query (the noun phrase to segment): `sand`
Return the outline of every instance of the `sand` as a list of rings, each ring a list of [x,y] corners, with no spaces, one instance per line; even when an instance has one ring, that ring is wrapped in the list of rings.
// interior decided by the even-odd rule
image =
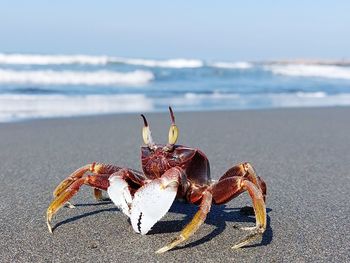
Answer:
[[[190,240],[178,248],[161,255],[155,255],[155,251],[173,238],[191,218],[196,210],[195,206],[176,202],[166,216],[158,222],[147,236],[141,236],[133,231],[126,217],[108,201],[97,203],[93,198],[91,189],[84,187],[72,200],[77,209],[62,208],[52,222],[56,226],[53,236],[48,232],[45,220],[46,209],[52,198],[52,192],[56,185],[71,172],[82,165],[95,161],[108,162],[133,168],[140,169],[139,150],[141,143],[141,120],[138,114],[112,115],[100,117],[86,117],[48,120],[34,120],[16,123],[0,124],[0,191],[1,195],[0,210],[0,248],[1,262],[196,262],[350,262],[349,222],[350,210],[348,195],[350,187],[350,108],[325,108],[321,109],[298,109],[196,113],[177,113],[176,118],[180,131],[179,143],[203,149],[211,162],[212,178],[219,178],[230,166],[243,161],[250,161],[267,184],[268,188],[267,208],[268,212],[268,227],[262,239],[241,250],[232,250],[231,246],[247,233],[233,227],[237,224],[247,226],[254,225],[254,218],[241,213],[239,208],[252,204],[246,193],[223,206],[214,206],[205,223]],[[147,114],[156,142],[166,142],[169,124],[168,114]]]

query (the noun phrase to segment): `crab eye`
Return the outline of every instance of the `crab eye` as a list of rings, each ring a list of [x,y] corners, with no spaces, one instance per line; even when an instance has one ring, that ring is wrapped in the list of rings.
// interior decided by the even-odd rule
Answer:
[[[172,124],[170,127],[169,132],[169,144],[174,145],[176,142],[178,137],[179,131],[176,125]]]
[[[169,149],[176,143],[178,137],[179,131],[175,123],[175,117],[171,107],[169,105],[169,109],[171,120],[171,125],[169,131],[169,136],[168,145],[165,147]]]
[[[143,127],[142,131],[142,135],[144,143],[147,145],[149,145],[153,143],[151,135],[151,131],[150,131],[149,127]]]
[[[143,117],[144,125],[142,131],[142,135],[144,143],[149,147],[151,148],[155,145],[154,144],[151,134],[151,131],[149,127],[146,119],[144,115],[141,114],[142,119]]]

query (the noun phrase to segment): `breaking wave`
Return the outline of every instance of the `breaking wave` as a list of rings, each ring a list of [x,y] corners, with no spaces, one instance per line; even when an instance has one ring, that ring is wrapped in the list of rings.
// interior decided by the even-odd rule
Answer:
[[[192,59],[180,59],[157,60],[145,59],[131,58],[127,58],[104,56],[75,55],[42,55],[20,54],[0,54],[0,64],[17,65],[63,65],[76,64],[99,65],[105,65],[109,63],[117,63],[150,67],[178,68],[195,68],[202,67],[204,63],[200,60]]]
[[[132,65],[136,65],[140,66],[151,67],[173,68],[198,68],[203,66],[204,65],[203,61],[199,60],[191,59],[180,59],[158,60],[140,59],[118,58],[112,58],[111,60],[112,62],[121,63]]]
[[[350,79],[350,67],[338,66],[333,65],[299,64],[288,64],[286,65],[273,65],[265,66],[264,68],[270,71],[275,74],[291,76],[312,77],[332,78],[337,79]]]
[[[107,64],[109,60],[108,56],[99,56],[77,55],[41,55],[19,54],[0,54],[0,64],[4,64],[27,65],[49,65],[72,64],[81,64],[102,65]]]
[[[350,93],[328,94],[324,92],[306,92],[284,93],[266,93],[262,98],[261,94],[242,94],[213,92],[209,94],[205,93],[187,93],[180,97],[174,98],[170,100],[171,105],[186,108],[186,107],[190,108],[196,106],[206,105],[205,108],[216,109],[240,109],[263,108],[276,108],[283,107],[281,108],[298,107],[318,107],[341,106],[350,106]],[[165,107],[169,100],[167,100],[162,107]]]
[[[148,71],[138,70],[131,72],[116,72],[103,70],[90,72],[84,71],[54,71],[50,70],[36,71],[28,71],[22,70],[20,71],[0,69],[0,84],[25,84],[48,85],[120,85],[122,84],[127,85],[143,85],[153,80],[154,76],[152,72]]]
[[[0,96],[0,122],[1,122],[32,118],[55,117],[86,115],[113,113],[137,112],[148,111],[153,109],[152,101],[142,94],[105,95],[70,96],[58,95],[21,95],[5,94]]]
[[[72,55],[4,54],[0,53],[0,121],[45,117],[70,116],[126,112],[161,111],[172,105],[178,110],[220,110],[289,107],[328,106],[350,106],[350,61],[331,62],[315,61],[264,61],[256,62],[220,60],[176,59],[149,59],[106,56]]]
[[[238,94],[228,93],[230,94],[217,92],[209,93],[197,93],[187,92],[189,93],[185,93],[184,98],[189,100],[204,99],[235,99],[240,97],[240,95]]]
[[[253,67],[253,64],[248,62],[215,62],[210,64],[208,64],[212,67],[228,69],[248,69]]]
[[[270,102],[268,106],[275,107],[319,107],[342,106],[350,106],[350,94],[348,93],[333,94],[331,95],[323,94],[323,92],[298,92],[295,94],[286,93],[276,94],[270,94],[266,96],[267,101]]]
[[[208,93],[194,93],[190,92],[179,96],[161,98],[157,97],[147,96],[143,94],[97,95],[76,95],[72,96],[60,95],[8,94],[4,94],[0,95],[0,122],[14,121],[18,120],[38,118],[59,117],[89,115],[132,112],[146,112],[165,109],[170,105],[182,110],[212,110],[219,109],[223,110],[236,109],[269,108],[336,106],[350,106],[350,93],[343,93],[330,95],[323,92],[270,93],[268,93],[261,97],[261,94],[250,94],[222,93],[218,92]]]
[[[296,96],[303,98],[324,98],[328,96],[325,92],[296,92]]]

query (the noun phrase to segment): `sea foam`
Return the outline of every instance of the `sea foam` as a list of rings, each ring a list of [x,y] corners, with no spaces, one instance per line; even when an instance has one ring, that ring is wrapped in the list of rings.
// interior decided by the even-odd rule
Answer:
[[[170,100],[164,101],[164,108],[167,102],[172,105],[184,108],[192,108],[198,105],[198,109],[204,108],[205,109],[240,109],[265,108],[314,107],[345,106],[350,106],[350,93],[328,94],[324,92],[306,92],[284,93],[265,93],[263,97],[259,94],[251,94],[221,93],[216,91],[212,93],[187,93],[182,96],[175,97]],[[206,105],[205,108],[201,105]]]
[[[152,101],[142,94],[105,95],[70,96],[58,95],[24,95],[4,94],[0,96],[0,122],[12,121],[15,120],[32,118],[53,117],[88,115],[112,113],[139,112],[150,111],[153,109],[153,105]]]
[[[194,59],[180,59],[158,60],[142,59],[124,58],[112,58],[111,61],[118,63],[122,63],[131,65],[135,65],[148,67],[152,67],[173,68],[198,68],[203,66],[204,65],[203,61]]]
[[[182,58],[162,60],[147,59],[135,58],[128,58],[108,56],[101,56],[79,55],[48,55],[26,54],[0,54],[0,64],[11,65],[64,65],[75,64],[98,65],[105,65],[109,63],[118,63],[138,66],[151,67],[176,68],[195,68],[202,67],[204,63],[203,61],[194,59],[182,59]]]
[[[244,62],[214,62],[209,64],[209,66],[217,68],[232,69],[249,69],[253,67],[253,65],[252,63],[246,62],[242,61]]]
[[[138,70],[130,72],[117,72],[104,70],[98,71],[61,71],[43,70],[37,71],[29,70],[16,70],[0,69],[0,84],[25,84],[48,85],[142,85],[154,80],[154,75],[151,71]]]
[[[107,64],[109,60],[108,56],[100,56],[78,55],[42,55],[20,54],[0,54],[0,64],[5,64],[28,65],[49,65],[72,64],[81,64],[102,65]]]
[[[320,77],[324,78],[345,79],[350,79],[350,67],[338,66],[333,65],[299,64],[289,64],[285,65],[277,64],[275,65],[264,66],[265,70],[270,71],[275,74],[291,76],[308,77]]]

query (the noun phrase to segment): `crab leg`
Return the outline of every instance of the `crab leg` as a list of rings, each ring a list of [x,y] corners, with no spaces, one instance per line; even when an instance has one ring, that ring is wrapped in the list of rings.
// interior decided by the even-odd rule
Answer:
[[[247,162],[243,164],[246,173],[245,177],[250,181],[261,191],[263,196],[264,202],[266,202],[266,192],[267,190],[265,182],[258,176],[257,175],[254,168],[253,167],[250,163]]]
[[[99,188],[94,188],[93,190],[94,196],[97,201],[102,201],[103,199],[103,197],[102,190],[98,189]]]
[[[108,179],[110,175],[108,174],[103,174],[99,175],[89,176],[77,179],[72,183],[52,201],[47,210],[47,225],[50,232],[52,233],[52,228],[50,224],[52,218],[63,205],[67,202],[79,191],[80,187],[84,184],[89,185],[93,187],[98,188],[102,190],[107,190],[107,189],[109,185]]]
[[[181,243],[185,241],[195,233],[204,222],[208,213],[210,210],[212,202],[212,195],[210,191],[205,191],[202,196],[202,197],[199,209],[193,218],[184,228],[181,232],[179,236],[174,239],[167,245],[156,251],[156,253],[163,253],[177,246]]]
[[[266,227],[266,208],[262,191],[252,182],[244,177],[238,176],[234,176],[232,177],[228,177],[218,182],[212,186],[213,196],[213,200],[215,204],[222,204],[227,202],[247,190],[253,202],[253,206],[256,218],[256,225],[254,228],[250,228],[251,233],[237,244],[232,247],[235,248],[239,248],[249,243],[253,240],[261,235],[265,231]]]
[[[94,174],[111,174],[121,169],[120,167],[108,164],[98,163],[91,163],[93,164],[88,164],[83,166],[79,168],[75,171],[58,185],[55,189],[53,193],[53,197],[57,197],[76,181],[81,178],[88,172],[90,172]],[[101,190],[95,188],[94,191],[94,195],[95,199],[99,201],[103,199]],[[69,207],[75,207],[72,205],[68,202]]]
[[[229,169],[219,180],[219,182],[227,178],[229,178],[235,176],[239,176],[244,177],[256,185],[256,187],[262,192],[265,202],[266,196],[266,191],[267,191],[265,182],[258,176],[257,175],[254,168],[253,167],[249,162],[245,162],[237,165]],[[234,198],[233,196],[231,199]]]
[[[77,180],[84,176],[84,174],[88,171],[90,171],[92,164],[88,164],[79,168],[75,171],[68,177],[61,182],[55,189],[53,193],[53,196],[56,197],[58,196],[65,190],[73,183]]]

